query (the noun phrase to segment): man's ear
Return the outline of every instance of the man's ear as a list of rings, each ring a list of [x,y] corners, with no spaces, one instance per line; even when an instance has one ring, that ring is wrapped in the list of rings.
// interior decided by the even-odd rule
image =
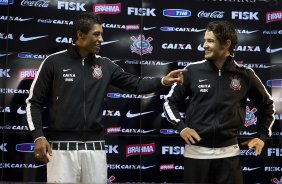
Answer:
[[[225,47],[228,51],[231,45],[231,40],[226,40],[225,43]]]
[[[79,31],[77,31],[77,38],[85,39],[83,38],[85,38],[85,34],[83,32]]]

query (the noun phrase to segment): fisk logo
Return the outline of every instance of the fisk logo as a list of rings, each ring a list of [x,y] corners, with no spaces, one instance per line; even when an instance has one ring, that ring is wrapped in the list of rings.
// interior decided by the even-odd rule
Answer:
[[[85,7],[84,9],[85,3],[81,3],[71,2],[58,1],[58,5],[57,7],[58,9],[62,9],[64,8],[65,10],[78,11],[86,11]]]
[[[237,11],[233,11],[231,12],[232,16],[232,19],[248,20],[259,20],[258,16],[258,12],[245,12]]]
[[[6,145],[7,147],[7,143],[4,143],[0,145],[0,151],[5,152],[7,152]]]
[[[281,157],[282,155],[282,148],[268,148],[267,151],[267,156],[272,156]]]
[[[155,16],[157,15],[153,12],[157,9],[153,8],[152,9],[148,8],[140,8],[132,7],[128,7],[128,11],[127,13],[128,15],[143,16]]]
[[[189,17],[191,16],[191,12],[190,10],[180,9],[166,9],[164,10],[163,11],[163,15],[168,17],[172,17],[179,18]]]
[[[34,150],[34,144],[32,143],[23,143],[21,144],[17,144],[16,147],[16,151],[23,152],[33,152]]]
[[[9,74],[10,69],[0,69],[0,78],[3,77],[5,77],[10,78],[11,76]]]

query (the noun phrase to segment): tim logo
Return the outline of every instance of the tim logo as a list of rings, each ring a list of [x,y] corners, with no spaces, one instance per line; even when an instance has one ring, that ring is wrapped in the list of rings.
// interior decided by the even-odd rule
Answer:
[[[142,144],[128,145],[126,148],[126,157],[133,155],[141,155],[154,154],[155,152],[155,143],[152,143],[148,144]]]
[[[33,152],[34,150],[34,144],[32,143],[23,143],[21,144],[17,144],[16,147],[16,151],[23,152]]]
[[[257,110],[256,108],[253,108],[250,110],[249,106],[246,106],[246,115],[245,122],[244,126],[247,127],[253,125],[255,125],[257,121],[257,118],[254,113],[258,111]]]
[[[189,17],[191,16],[191,12],[190,10],[180,9],[167,9],[163,10],[163,15],[168,17],[181,18]]]
[[[14,4],[14,0],[0,0],[0,5],[5,5]]]
[[[137,39],[135,36],[131,36],[130,38],[133,42],[133,43],[130,47],[132,53],[136,53],[140,55],[148,54],[149,52],[151,55],[153,48],[150,43],[153,39],[152,37],[148,37],[147,40],[144,35],[139,35]]]

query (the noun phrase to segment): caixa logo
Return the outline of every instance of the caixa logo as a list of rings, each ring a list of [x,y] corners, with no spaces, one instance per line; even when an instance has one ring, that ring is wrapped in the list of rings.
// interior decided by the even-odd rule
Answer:
[[[20,143],[22,144],[17,144],[16,147],[16,151],[23,152],[33,152],[34,150],[34,144],[32,143]]]
[[[189,17],[191,16],[191,12],[190,10],[180,9],[167,9],[163,10],[163,15],[168,17],[181,18]]]

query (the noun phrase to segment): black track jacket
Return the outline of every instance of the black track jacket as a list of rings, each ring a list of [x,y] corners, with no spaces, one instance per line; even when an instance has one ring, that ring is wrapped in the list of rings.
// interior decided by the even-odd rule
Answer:
[[[208,147],[223,147],[232,145],[238,143],[237,137],[245,121],[246,107],[247,98],[254,102],[259,111],[259,115],[257,123],[257,137],[264,141],[271,135],[271,127],[274,121],[274,108],[273,101],[261,81],[252,69],[236,64],[232,57],[228,57],[220,71],[212,62],[205,60],[193,63],[186,67],[187,71],[183,73],[184,75],[184,86],[173,85],[169,93],[165,98],[164,107],[164,111],[167,119],[179,132],[187,127],[194,129],[200,136],[202,140],[194,145]],[[185,123],[181,118],[179,114],[179,108],[188,97],[188,105],[185,112],[186,116]]]
[[[70,49],[55,53],[51,55],[44,60],[39,68],[37,76],[32,83],[29,96],[26,101],[27,120],[29,128],[34,139],[43,136],[42,117],[43,107],[47,106],[49,109],[49,119],[48,129],[50,141],[84,141],[103,140],[104,136],[103,125],[101,125],[103,101],[109,85],[111,84],[128,92],[137,94],[144,93],[151,93],[163,87],[161,83],[161,78],[142,79],[139,77],[126,72],[120,67],[109,60],[108,58],[92,55],[82,60],[77,51],[77,46],[72,45]]]

